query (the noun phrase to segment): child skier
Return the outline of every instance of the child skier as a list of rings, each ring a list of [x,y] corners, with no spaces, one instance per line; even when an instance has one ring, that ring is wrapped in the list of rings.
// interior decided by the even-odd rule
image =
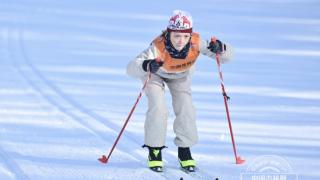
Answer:
[[[148,74],[151,73],[150,79],[146,87],[145,92],[148,99],[148,108],[144,128],[145,133],[144,146],[149,149],[148,164],[149,168],[160,173],[163,167],[162,156],[161,151],[165,146],[168,113],[166,105],[164,92],[166,84],[170,90],[174,112],[176,117],[173,126],[174,132],[176,136],[174,140],[175,145],[178,146],[178,159],[182,168],[190,172],[195,171],[196,163],[191,154],[190,147],[197,143],[198,137],[196,125],[196,116],[191,95],[191,76],[194,69],[194,64],[200,53],[214,58],[218,52],[221,58],[221,62],[224,63],[230,60],[232,54],[232,50],[230,46],[218,40],[214,41],[202,41],[197,33],[193,32],[193,24],[191,15],[185,11],[175,10],[170,20],[166,30],[159,36],[154,39],[149,47],[128,64],[127,69],[127,73],[132,76],[144,80],[148,78]]]

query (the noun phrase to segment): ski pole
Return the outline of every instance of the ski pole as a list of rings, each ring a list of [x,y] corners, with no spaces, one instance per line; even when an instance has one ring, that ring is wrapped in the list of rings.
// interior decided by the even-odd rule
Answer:
[[[220,80],[220,82],[222,90],[222,94],[224,98],[224,101],[226,112],[229,128],[230,133],[233,147],[233,150],[235,158],[236,164],[241,164],[245,162],[245,160],[243,159],[241,159],[241,157],[237,155],[236,146],[233,133],[232,127],[231,120],[229,112],[228,104],[227,102],[230,98],[231,97],[227,96],[224,85],[224,82],[221,68],[220,59],[220,54],[218,53],[216,53],[216,60],[218,68]],[[213,37],[212,36],[211,41],[215,42],[217,38]]]
[[[133,113],[145,89],[147,84],[151,77],[151,72],[149,72],[147,79],[146,79],[142,88],[137,98],[135,103],[130,112],[121,130],[112,147],[108,155],[109,156],[103,155],[98,159],[101,163],[105,163],[105,165],[108,161],[119,140],[127,125],[131,116]]]

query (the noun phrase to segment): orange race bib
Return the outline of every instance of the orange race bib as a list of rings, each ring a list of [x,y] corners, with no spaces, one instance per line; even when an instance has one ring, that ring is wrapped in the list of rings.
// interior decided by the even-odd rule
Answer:
[[[180,59],[172,58],[167,50],[166,50],[164,41],[164,37],[162,36],[157,37],[153,42],[158,51],[160,57],[164,62],[162,67],[169,73],[172,73],[183,72],[187,70],[194,64],[197,59],[199,55],[199,43],[200,37],[199,39],[199,34],[195,33],[192,33],[191,40],[191,44],[187,57],[184,59]]]

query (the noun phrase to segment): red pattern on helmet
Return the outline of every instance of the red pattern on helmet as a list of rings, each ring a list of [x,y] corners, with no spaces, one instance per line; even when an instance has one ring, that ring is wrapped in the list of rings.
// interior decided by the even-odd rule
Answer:
[[[181,32],[192,33],[192,19],[190,15],[187,14],[189,13],[180,10],[176,10],[175,12],[174,10],[174,15],[170,18],[168,28],[167,26],[167,30],[170,32],[172,31]]]

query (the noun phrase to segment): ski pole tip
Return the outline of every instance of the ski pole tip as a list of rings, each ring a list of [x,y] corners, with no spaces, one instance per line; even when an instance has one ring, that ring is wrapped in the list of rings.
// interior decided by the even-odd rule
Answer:
[[[103,156],[98,159],[101,163],[102,163],[106,164],[108,161],[107,157],[105,155],[101,155]]]
[[[241,164],[245,163],[245,160],[243,158],[242,160],[240,156],[239,155],[236,159],[236,164]]]

